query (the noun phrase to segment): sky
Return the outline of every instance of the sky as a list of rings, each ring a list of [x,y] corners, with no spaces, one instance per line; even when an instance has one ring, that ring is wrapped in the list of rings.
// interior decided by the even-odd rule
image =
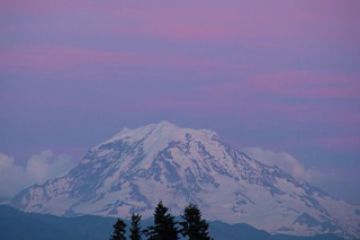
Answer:
[[[62,174],[77,163],[90,147],[107,139],[124,127],[132,128],[165,120],[184,127],[212,129],[234,147],[248,151],[258,158],[283,166],[296,175],[323,189],[332,195],[360,205],[360,158],[360,1],[354,0],[256,0],[222,0],[143,1],[137,0],[31,0],[1,0],[0,8],[0,200],[11,196],[27,184],[41,182],[52,176]]]

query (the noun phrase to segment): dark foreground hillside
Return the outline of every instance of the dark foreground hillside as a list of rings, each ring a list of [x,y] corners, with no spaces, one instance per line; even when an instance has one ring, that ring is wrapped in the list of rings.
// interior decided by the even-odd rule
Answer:
[[[48,215],[29,213],[25,213],[4,205],[0,205],[0,240],[78,240],[82,239],[93,240],[101,240],[108,239],[112,232],[112,226],[115,222],[115,218],[108,218],[93,216],[71,217],[59,217]],[[271,235],[264,231],[258,230],[246,224],[236,224],[232,225],[216,221],[210,223],[210,231],[215,240],[304,240],[341,240],[343,239],[332,235],[323,235],[312,237],[298,237],[283,235]],[[151,220],[145,220],[143,223],[145,226],[151,224]]]

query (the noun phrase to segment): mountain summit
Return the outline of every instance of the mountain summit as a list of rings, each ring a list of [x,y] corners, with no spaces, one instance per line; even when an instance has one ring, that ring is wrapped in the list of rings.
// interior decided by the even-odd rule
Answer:
[[[78,165],[62,177],[50,180],[43,184],[30,187],[22,191],[12,199],[12,205],[29,212],[49,213],[57,215],[72,215],[91,214],[107,216],[129,216],[133,213],[139,213],[147,217],[151,216],[154,207],[161,199],[175,214],[179,214],[186,204],[195,202],[202,210],[206,218],[233,223],[244,222],[273,233],[281,233],[303,235],[310,235],[322,233],[333,233],[347,237],[360,237],[360,208],[335,199],[304,182],[296,179],[276,166],[268,166],[235,149],[223,142],[215,132],[207,130],[198,130],[187,128],[181,128],[169,122],[163,121],[157,124],[152,124],[136,129],[124,129],[108,140],[90,149]]]

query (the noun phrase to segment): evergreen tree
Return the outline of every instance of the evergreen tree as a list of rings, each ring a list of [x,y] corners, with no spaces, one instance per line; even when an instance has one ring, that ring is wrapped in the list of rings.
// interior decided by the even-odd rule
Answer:
[[[140,223],[141,219],[141,215],[135,214],[133,214],[131,218],[130,236],[130,239],[133,240],[141,240],[141,231],[139,223]]]
[[[164,206],[162,202],[160,201],[157,206],[154,213],[154,225],[149,227],[145,232],[149,240],[178,240],[178,232],[179,232],[176,226],[176,223],[173,216],[168,213],[168,208]]]
[[[182,217],[185,220],[179,223],[182,227],[181,232],[183,236],[188,236],[186,237],[190,240],[209,240],[213,239],[209,236],[208,228],[209,226],[207,222],[201,217],[201,213],[197,206],[192,204],[191,204],[184,209],[184,213]]]
[[[118,219],[116,223],[113,225],[114,231],[110,239],[111,240],[126,240],[125,234],[126,230],[126,225],[124,221],[120,219]]]

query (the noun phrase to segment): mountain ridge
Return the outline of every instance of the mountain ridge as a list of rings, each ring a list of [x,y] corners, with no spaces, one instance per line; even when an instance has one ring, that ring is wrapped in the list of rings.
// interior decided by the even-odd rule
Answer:
[[[64,239],[71,240],[83,239],[96,240],[105,239],[109,237],[112,232],[112,226],[116,220],[116,218],[94,216],[89,216],[85,215],[80,217],[61,217],[44,214],[30,213],[25,213],[5,205],[0,205],[0,239],[7,240],[14,239],[31,240],[35,239],[40,240],[60,240]],[[231,225],[217,221],[209,222],[210,226],[210,234],[217,240],[232,240],[241,239],[264,240],[345,240],[334,235],[320,235],[312,237],[299,237],[284,235],[271,235],[268,233],[257,229],[245,224],[237,224]],[[141,227],[144,228],[152,224],[153,219],[145,219],[141,221]],[[129,221],[125,220],[125,222],[129,225]]]

